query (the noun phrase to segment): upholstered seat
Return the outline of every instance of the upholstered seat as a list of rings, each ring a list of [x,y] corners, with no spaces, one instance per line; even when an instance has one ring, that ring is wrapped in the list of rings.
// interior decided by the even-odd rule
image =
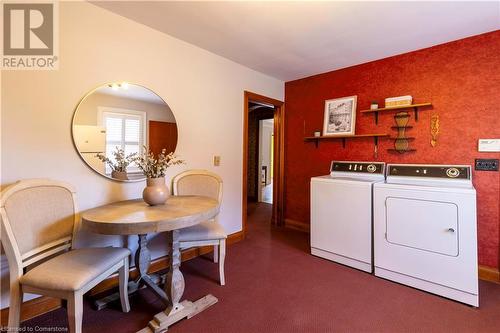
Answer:
[[[225,285],[224,267],[225,253],[225,246],[227,235],[223,227],[218,221],[218,215],[212,219],[191,227],[180,229],[179,234],[180,245],[181,249],[211,245],[215,246],[213,254],[214,262],[219,262],[220,285]],[[173,189],[174,195],[194,195],[210,197],[221,203],[222,199],[222,180],[217,174],[204,170],[188,170],[174,177],[173,182]]]
[[[20,282],[23,286],[29,286],[51,290],[74,291],[82,289],[87,284],[101,275],[105,271],[127,258],[131,254],[130,250],[123,248],[110,248],[92,248],[78,249],[61,254],[28,271],[26,274],[21,277]]]
[[[33,179],[20,181],[4,189],[0,195],[1,241],[8,259],[10,278],[10,297],[8,327],[12,332],[19,328],[21,306],[24,293],[43,295],[66,300],[69,328],[70,333],[82,333],[83,294],[114,273],[118,272],[120,299],[123,312],[129,312],[128,290],[129,261],[130,249],[108,247],[100,248],[74,249],[75,238],[80,228],[81,220],[77,209],[75,191],[70,184],[46,179]]]
[[[222,226],[214,221],[210,220],[209,221],[205,221],[197,225],[187,228],[181,229],[179,237],[179,241],[200,241],[207,240],[226,239],[227,235],[225,231]]]

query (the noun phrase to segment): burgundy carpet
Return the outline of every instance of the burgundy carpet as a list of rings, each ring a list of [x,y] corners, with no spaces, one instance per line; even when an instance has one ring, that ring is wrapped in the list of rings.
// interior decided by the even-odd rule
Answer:
[[[500,332],[500,285],[484,282],[480,282],[480,308],[477,309],[370,275],[347,267],[309,255],[308,235],[300,232],[271,228],[269,223],[270,205],[251,206],[248,224],[249,230],[247,239],[229,247],[226,260],[226,287],[218,286],[218,267],[205,258],[198,258],[185,263],[181,267],[186,279],[185,298],[195,300],[209,293],[218,297],[219,302],[191,319],[182,321],[170,328],[170,332],[231,332],[419,332]],[[120,312],[118,303],[103,311],[94,311],[87,302],[84,313],[84,332],[134,332],[145,327],[154,314],[162,310],[163,306],[150,291],[143,289],[131,298],[132,312],[125,314]],[[67,322],[65,310],[61,309],[25,322],[24,325],[31,327],[65,327]]]

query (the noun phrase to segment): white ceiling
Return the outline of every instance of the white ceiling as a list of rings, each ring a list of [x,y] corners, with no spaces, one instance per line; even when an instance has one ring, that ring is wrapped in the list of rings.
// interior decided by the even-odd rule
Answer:
[[[225,2],[107,1],[92,2],[96,5],[200,47],[266,74],[287,81],[399,54],[486,32],[500,29],[500,0],[487,2],[472,1],[468,2],[449,1],[445,2],[313,2],[309,1],[287,2]]]
[[[123,98],[133,99],[156,104],[165,105],[165,103],[157,94],[150,90],[142,86],[133,84],[116,83],[121,85],[118,89],[114,89],[108,85],[105,85],[95,90],[99,93],[111,95]]]

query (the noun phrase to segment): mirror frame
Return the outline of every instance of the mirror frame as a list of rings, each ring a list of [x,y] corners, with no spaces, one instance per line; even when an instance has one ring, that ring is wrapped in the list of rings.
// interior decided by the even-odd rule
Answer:
[[[144,181],[148,178],[147,177],[136,179],[123,180],[110,177],[102,173],[95,169],[85,160],[76,143],[74,130],[75,124],[76,115],[79,108],[86,99],[88,97],[102,87],[111,85],[117,82],[125,82],[131,85],[138,86],[148,90],[152,92],[157,95],[171,111],[170,107],[163,98],[162,96],[161,96],[153,90],[141,84],[133,83],[129,81],[124,80],[120,81],[112,81],[101,84],[95,87],[85,94],[79,101],[74,109],[71,124],[71,137],[74,147],[80,158],[88,168],[90,168],[92,171],[108,180],[109,180],[121,183],[134,183]],[[178,144],[177,143],[174,153],[177,149]],[[175,113],[174,116],[175,119]],[[177,125],[177,119],[176,122]]]

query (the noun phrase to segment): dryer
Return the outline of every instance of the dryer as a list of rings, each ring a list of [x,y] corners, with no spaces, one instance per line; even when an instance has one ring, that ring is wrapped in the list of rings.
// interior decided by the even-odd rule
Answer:
[[[375,275],[465,303],[475,306],[479,306],[478,285],[476,207],[476,192],[472,183],[471,167],[462,165],[455,166],[443,165],[414,165],[388,164],[387,169],[386,182],[374,184],[374,257]]]
[[[377,162],[354,162],[332,161],[329,175],[311,178],[311,254],[368,272],[373,272],[372,253],[372,188],[374,183],[384,181],[385,177],[385,163]]]

